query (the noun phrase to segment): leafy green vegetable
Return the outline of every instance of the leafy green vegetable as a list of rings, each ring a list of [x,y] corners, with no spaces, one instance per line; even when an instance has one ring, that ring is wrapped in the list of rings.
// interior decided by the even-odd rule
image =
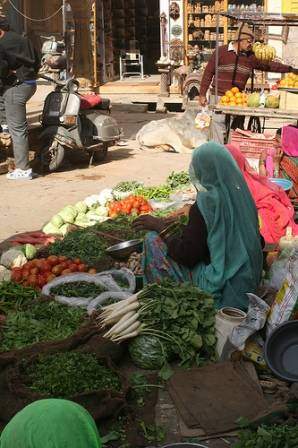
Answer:
[[[141,429],[143,433],[144,438],[150,443],[152,442],[155,443],[160,443],[164,441],[166,436],[165,431],[161,426],[153,425],[146,425],[145,421],[140,421],[139,424]]]
[[[190,284],[177,284],[171,281],[164,281],[161,285],[155,284],[147,286],[139,296],[138,298],[141,303],[141,307],[139,310],[139,319],[143,324],[142,335],[153,336],[158,337],[163,347],[164,353],[168,353],[167,347],[170,347],[173,353],[180,358],[182,365],[189,365],[196,363],[199,365],[206,360],[211,361],[216,359],[215,314],[214,300],[211,295]]]
[[[64,339],[72,335],[80,326],[83,322],[85,317],[85,310],[75,307],[69,307],[53,301],[54,302],[40,302],[32,303],[23,310],[9,311],[5,323],[1,328],[0,351],[6,351],[14,349],[18,349],[42,341],[51,341]]]
[[[253,431],[249,429],[241,431],[239,435],[239,441],[232,448],[298,448],[298,425],[293,426],[283,425],[274,425],[272,426],[260,426],[257,431]]]
[[[107,244],[104,239],[99,237],[92,232],[87,229],[82,230],[76,230],[68,233],[62,241],[57,241],[49,247],[49,251],[50,255],[63,255],[73,259],[78,257],[87,264],[91,265],[95,265],[98,260],[104,255]]]
[[[115,190],[121,192],[131,192],[138,188],[142,186],[142,184],[136,181],[125,181],[118,183],[114,189]]]
[[[98,360],[94,354],[75,352],[67,352],[65,353],[59,353],[48,355],[41,355],[33,362],[23,360],[22,365],[22,371],[28,378],[27,385],[34,391],[43,394],[59,398],[66,398],[76,394],[88,392],[94,390],[112,390],[119,391],[121,387],[120,379],[116,373],[106,366],[103,362]]]
[[[38,292],[34,289],[30,287],[24,287],[21,285],[11,282],[0,282],[0,313],[2,312],[6,313],[10,310],[13,310],[21,308],[21,306],[27,302],[30,302],[38,297]]]
[[[106,290],[101,286],[93,283],[87,282],[81,281],[83,282],[78,282],[66,283],[59,285],[51,289],[51,294],[63,296],[68,297],[87,297],[85,298],[96,297]]]
[[[186,171],[183,171],[179,172],[172,172],[168,177],[166,182],[169,187],[174,190],[182,186],[184,186],[190,184],[190,180],[189,173]]]

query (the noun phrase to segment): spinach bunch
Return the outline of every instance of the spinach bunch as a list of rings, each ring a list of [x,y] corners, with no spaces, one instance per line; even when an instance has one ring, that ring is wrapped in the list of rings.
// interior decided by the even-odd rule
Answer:
[[[182,186],[184,186],[190,184],[190,179],[189,174],[187,171],[175,172],[173,171],[168,177],[166,182],[169,187],[174,190]]]
[[[110,390],[119,391],[121,387],[120,379],[117,374],[108,367],[101,361],[98,360],[95,355],[91,353],[69,352],[61,353],[41,355],[33,362],[23,360],[21,364],[21,372],[27,376],[27,384],[31,390],[46,395],[58,398],[65,398],[70,397],[76,394],[89,392],[93,390]]]
[[[139,318],[143,326],[142,334],[145,335],[157,336],[161,341],[169,343],[174,354],[180,358],[181,364],[187,366],[195,363],[198,365],[207,360],[212,361],[216,359],[215,313],[214,301],[211,295],[189,284],[177,284],[171,281],[165,281],[161,284],[148,285],[139,296],[139,300],[141,303],[140,314]]]

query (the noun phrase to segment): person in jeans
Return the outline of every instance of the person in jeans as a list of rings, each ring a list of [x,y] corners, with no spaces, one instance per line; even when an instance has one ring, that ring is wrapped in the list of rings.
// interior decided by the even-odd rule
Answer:
[[[36,91],[36,80],[39,67],[39,58],[29,39],[18,34],[10,30],[8,22],[5,17],[0,17],[0,47],[8,55],[10,62],[9,67],[10,71],[9,75],[4,82],[3,91],[3,97],[5,109],[6,121],[12,139],[15,163],[15,170],[7,174],[7,178],[11,180],[25,180],[32,179],[32,170],[29,164],[28,126],[26,116],[26,104]],[[21,58],[30,62],[23,63]],[[17,54],[20,58],[15,57]]]
[[[298,73],[298,69],[292,67],[275,61],[265,62],[257,59],[252,50],[253,43],[255,38],[252,30],[245,24],[240,26],[237,32],[236,40],[227,45],[219,47],[218,56],[218,96],[217,100],[233,87],[238,87],[240,91],[243,91],[249,78],[252,74],[253,69],[269,72],[286,73],[291,72]],[[210,96],[209,101],[211,105],[215,105],[216,100],[215,95],[216,52],[214,52],[205,69],[201,83],[199,102],[203,108],[208,105],[207,92],[210,86]],[[211,133],[212,139],[223,145],[226,130],[225,121],[225,115],[220,113],[214,113],[212,118]]]

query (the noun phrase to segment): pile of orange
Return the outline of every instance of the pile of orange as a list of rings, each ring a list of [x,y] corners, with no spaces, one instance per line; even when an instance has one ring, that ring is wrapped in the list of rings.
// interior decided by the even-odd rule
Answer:
[[[288,73],[284,78],[280,80],[279,85],[279,87],[294,88],[298,88],[298,75],[297,75],[293,73]]]
[[[240,92],[239,88],[237,87],[232,87],[230,90],[226,91],[224,96],[221,97],[220,101],[220,105],[227,106],[231,106],[246,107],[247,105],[247,94],[243,92]]]

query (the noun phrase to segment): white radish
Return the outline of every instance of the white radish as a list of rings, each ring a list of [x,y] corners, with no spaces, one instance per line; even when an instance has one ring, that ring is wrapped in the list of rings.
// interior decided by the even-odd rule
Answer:
[[[123,315],[128,313],[128,312],[136,310],[140,306],[139,302],[134,302],[125,307],[121,308],[110,315],[110,319],[112,318],[119,317]]]
[[[113,310],[117,308],[120,308],[126,304],[128,304],[127,305],[136,301],[139,293],[133,295],[127,299],[122,300],[116,303],[102,307],[103,312],[106,310]]]
[[[120,325],[124,322],[129,319],[136,314],[134,311],[132,311],[123,316],[122,317],[119,321],[118,319],[117,321],[113,327],[105,334],[108,334],[113,333],[118,327]]]
[[[124,316],[125,318],[126,319],[121,321],[123,322],[120,322],[112,327],[108,333],[110,334],[108,335],[120,335],[120,333],[126,329],[132,324],[139,319],[139,314],[137,313],[133,313],[133,315],[128,318],[127,319],[127,315]]]
[[[119,334],[118,335],[117,337],[121,337],[130,333],[137,330],[141,326],[141,322],[140,321],[136,321],[126,329]],[[116,337],[112,337],[112,341],[114,338]]]
[[[135,331],[133,332],[128,334],[117,338],[112,341],[115,342],[121,342],[127,339],[133,338],[138,336],[139,335],[139,331]]]

